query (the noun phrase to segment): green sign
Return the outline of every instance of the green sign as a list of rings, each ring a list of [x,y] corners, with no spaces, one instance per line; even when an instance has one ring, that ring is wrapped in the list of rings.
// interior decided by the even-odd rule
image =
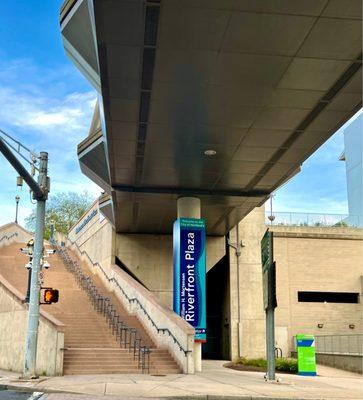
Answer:
[[[316,376],[316,368],[315,345],[315,339],[313,335],[298,334],[296,337],[297,356],[298,362],[298,374],[308,376]]]
[[[271,232],[267,229],[261,241],[261,247],[262,267],[263,271],[267,270],[269,268],[273,261],[272,237],[272,232]]]
[[[261,241],[261,257],[262,263],[263,285],[263,297],[264,309],[266,310],[269,308],[275,309],[277,305],[276,298],[276,271],[275,264],[273,258],[273,233],[267,229]]]

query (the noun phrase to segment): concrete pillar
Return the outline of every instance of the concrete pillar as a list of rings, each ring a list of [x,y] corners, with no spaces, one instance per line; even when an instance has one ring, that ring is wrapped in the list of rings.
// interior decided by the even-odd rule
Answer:
[[[201,203],[199,198],[193,197],[182,197],[177,200],[177,218],[192,218],[201,219]],[[202,372],[202,344],[199,342],[194,342],[194,351],[193,349],[194,357],[194,372]]]
[[[201,372],[202,370],[202,343],[198,342],[194,342],[194,371],[197,372]]]
[[[182,197],[177,200],[177,217],[180,218],[193,218],[200,219],[201,217],[201,203],[199,198],[193,197]]]
[[[265,315],[263,307],[262,276],[260,241],[266,229],[264,222],[264,207],[256,208],[241,221],[238,226],[239,232],[239,240],[242,241],[242,245],[239,263],[237,261],[236,250],[230,246],[230,301],[231,323],[231,358],[235,359],[241,356],[252,358],[265,357],[266,353],[265,348]],[[230,233],[230,242],[236,245],[237,238],[235,227]],[[237,270],[237,264],[239,264],[239,273]],[[241,301],[238,305],[238,297]]]

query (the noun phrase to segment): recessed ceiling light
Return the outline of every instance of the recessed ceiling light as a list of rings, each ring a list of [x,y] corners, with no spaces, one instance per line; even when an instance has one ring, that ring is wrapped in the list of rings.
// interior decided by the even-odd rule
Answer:
[[[216,155],[217,152],[216,151],[212,149],[207,149],[209,150],[205,150],[204,153],[206,156],[212,156]]]

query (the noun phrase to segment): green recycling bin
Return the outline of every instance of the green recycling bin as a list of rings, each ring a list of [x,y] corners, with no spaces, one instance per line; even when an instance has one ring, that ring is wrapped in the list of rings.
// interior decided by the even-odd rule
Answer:
[[[298,374],[308,376],[316,376],[316,368],[315,345],[315,340],[314,335],[298,334],[296,337],[297,356],[298,362]]]

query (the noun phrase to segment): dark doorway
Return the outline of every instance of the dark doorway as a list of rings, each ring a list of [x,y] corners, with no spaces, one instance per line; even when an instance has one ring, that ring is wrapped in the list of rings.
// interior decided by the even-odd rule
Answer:
[[[207,343],[202,345],[202,354],[204,359],[213,359],[228,360],[230,356],[230,322],[229,283],[229,258],[226,254],[211,270],[207,272],[206,284],[207,296]]]

